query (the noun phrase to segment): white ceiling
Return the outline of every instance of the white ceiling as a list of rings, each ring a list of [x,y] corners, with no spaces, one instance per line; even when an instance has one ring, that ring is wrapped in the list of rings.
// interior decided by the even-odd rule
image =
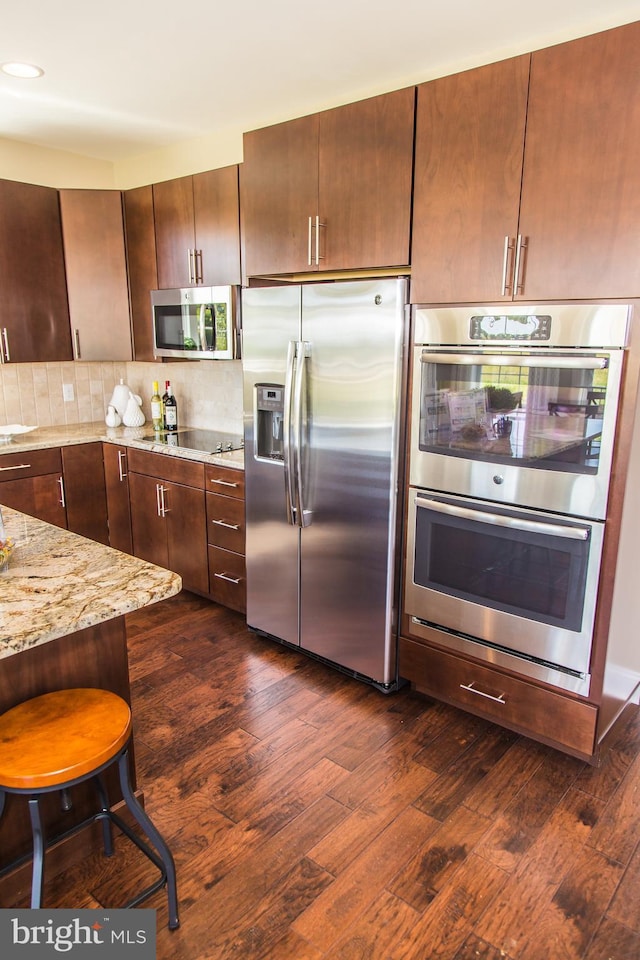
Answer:
[[[81,0],[60,0],[50,4],[37,0],[0,0],[0,63],[17,59],[41,65],[46,74],[38,80],[19,80],[0,75],[0,136],[115,162],[218,131],[247,130],[394,89],[640,18],[640,0],[371,0],[319,0],[314,5],[302,0],[190,0],[170,3],[165,0],[108,0],[104,5]]]

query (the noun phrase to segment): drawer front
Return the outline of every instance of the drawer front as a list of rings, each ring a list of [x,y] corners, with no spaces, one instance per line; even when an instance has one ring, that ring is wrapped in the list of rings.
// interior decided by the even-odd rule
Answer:
[[[203,463],[174,456],[154,453],[132,447],[128,448],[128,463],[129,471],[201,489],[205,489],[204,478],[204,467]]]
[[[208,549],[209,565],[209,594],[214,601],[243,613],[246,613],[246,581],[245,560],[242,555],[210,545]]]
[[[56,447],[0,455],[0,482],[4,481],[55,473],[62,473],[62,463],[60,449]]]
[[[597,719],[597,708],[590,704],[573,700],[559,693],[538,687],[523,680],[502,674],[483,665],[463,659],[400,636],[399,651],[399,674],[414,684],[417,690],[520,732],[588,757],[594,754]]]
[[[244,555],[245,551],[245,505],[243,500],[207,492],[206,497],[207,525],[207,538],[209,544]]]
[[[205,482],[207,491],[220,494],[229,497],[244,499],[245,495],[245,479],[244,470],[224,467],[210,464],[205,464]]]

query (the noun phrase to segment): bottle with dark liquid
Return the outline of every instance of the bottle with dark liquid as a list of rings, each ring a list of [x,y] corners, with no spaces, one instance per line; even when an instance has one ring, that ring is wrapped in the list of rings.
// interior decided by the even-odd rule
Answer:
[[[172,388],[170,382],[166,380],[166,391],[163,398],[164,420],[164,429],[168,432],[174,432],[178,430],[177,419],[177,403],[176,399],[173,395]]]

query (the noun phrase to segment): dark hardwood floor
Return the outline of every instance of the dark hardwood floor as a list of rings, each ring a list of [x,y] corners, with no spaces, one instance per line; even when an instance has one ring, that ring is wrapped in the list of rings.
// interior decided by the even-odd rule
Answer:
[[[640,714],[634,706],[625,713],[599,769],[473,717],[405,690],[387,697],[306,657],[248,633],[241,616],[186,593],[128,617],[138,773],[148,811],[169,842],[178,866],[181,929],[168,932],[163,891],[144,905],[158,908],[158,960],[365,960],[563,960],[637,960],[640,956]],[[148,869],[123,841],[114,859],[91,858],[46,884],[48,906],[117,905]]]

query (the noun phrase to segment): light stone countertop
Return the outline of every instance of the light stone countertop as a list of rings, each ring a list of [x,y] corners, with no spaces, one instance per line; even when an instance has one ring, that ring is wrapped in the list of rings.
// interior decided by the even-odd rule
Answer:
[[[2,511],[7,535],[13,539],[15,546],[6,571],[0,573],[0,659],[117,617],[177,594],[181,588],[181,578],[170,571],[3,506]]]
[[[180,447],[169,447],[165,444],[148,442],[140,439],[153,432],[152,426],[148,423],[140,427],[107,427],[103,421],[97,422],[57,426],[39,427],[29,433],[0,444],[0,455],[90,442],[105,441],[172,456],[244,470],[244,450],[216,454],[211,454]]]

